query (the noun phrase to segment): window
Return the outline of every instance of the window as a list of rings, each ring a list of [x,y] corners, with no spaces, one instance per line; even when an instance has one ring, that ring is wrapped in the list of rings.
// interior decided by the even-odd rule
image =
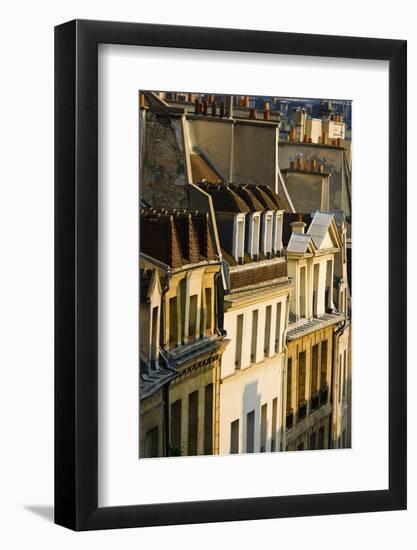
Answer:
[[[197,294],[190,296],[189,313],[189,322],[188,341],[192,343],[196,340],[197,326],[197,306],[198,298]]]
[[[300,270],[300,317],[306,317],[306,267],[301,267]]]
[[[264,355],[267,356],[269,355],[270,340],[271,326],[271,318],[272,306],[267,306],[266,309],[265,324],[264,345]]]
[[[332,309],[332,294],[331,290],[332,286],[332,275],[333,269],[331,260],[328,260],[326,266],[326,275],[325,306],[325,310]]]
[[[339,356],[339,403],[341,402],[342,396],[343,375],[343,356],[341,353]]]
[[[158,358],[159,341],[158,324],[158,314],[159,308],[157,306],[152,308],[152,324],[151,347],[151,359],[154,360]]]
[[[181,444],[181,419],[182,415],[181,413],[182,405],[181,400],[176,400],[171,406],[171,433],[170,456],[180,456],[182,451]]]
[[[158,443],[159,431],[157,426],[147,432],[145,438],[145,458],[155,457],[159,457],[158,448]]]
[[[257,339],[258,327],[258,310],[254,310],[252,313],[252,327],[251,348],[251,362],[256,362]]]
[[[299,404],[304,402],[306,397],[305,396],[306,372],[306,351],[299,353],[298,360],[298,402]]]
[[[198,447],[198,391],[189,394],[188,413],[188,455],[193,456],[197,455]]]
[[[254,439],[255,415],[255,411],[252,411],[247,414],[246,425],[246,452],[249,453],[253,453],[254,451]]]
[[[205,308],[206,306],[205,315],[205,332],[208,337],[212,332],[212,289],[210,288],[206,288],[205,291]]]
[[[213,384],[211,383],[205,386],[204,418],[204,454],[209,455],[213,454]]]
[[[347,373],[347,359],[346,355],[347,353],[345,348],[344,353],[344,367],[342,383],[343,385],[343,399],[345,399],[346,395],[346,391]]]
[[[235,454],[239,453],[239,418],[231,423],[231,433],[230,452],[231,454]]]
[[[236,240],[236,250],[235,259],[239,264],[243,264],[244,258],[244,219],[237,219]]]
[[[172,348],[176,347],[178,342],[178,329],[177,306],[177,299],[178,298],[174,297],[169,300],[169,347]]]
[[[241,368],[242,358],[242,351],[243,329],[243,322],[244,318],[243,313],[237,316],[236,338],[235,361],[235,368]]]
[[[320,376],[321,380],[321,388],[323,389],[327,387],[327,366],[328,346],[328,342],[327,340],[322,342],[321,347],[321,372]]]
[[[275,352],[278,353],[281,351],[281,340],[282,342],[281,333],[281,306],[282,308],[281,302],[278,302],[276,308],[276,321],[275,342]]]
[[[343,312],[345,311],[344,302],[344,291],[340,291],[340,298],[339,309],[342,313]]]
[[[292,406],[292,358],[290,357],[288,358],[287,369],[287,388],[286,405],[286,409],[288,413],[291,410]]]
[[[252,226],[252,239],[251,254],[253,259],[258,260],[259,254],[259,248],[260,226],[260,220],[259,216],[255,216],[253,217]]]
[[[278,406],[277,408],[278,403],[276,402],[278,402],[277,398],[274,398],[272,404],[272,424],[271,445],[271,450],[272,452],[276,451],[276,442],[277,422],[277,416]]]
[[[272,215],[270,214],[266,214],[265,217],[265,251],[264,249],[265,255],[269,258],[270,258],[272,253],[272,240],[273,222]]]
[[[318,354],[319,350],[318,345],[314,345],[312,349],[312,377],[311,390],[312,394],[315,394],[318,390],[318,362],[319,364]]]
[[[266,450],[267,436],[267,404],[263,404],[261,408],[261,437],[260,448],[260,452],[265,452]]]
[[[274,248],[276,253],[278,254],[282,249],[282,226],[283,220],[281,215],[277,214],[275,218],[275,239]]]
[[[318,292],[319,280],[320,264],[316,264],[314,265],[313,274],[313,316],[317,317],[318,315]]]

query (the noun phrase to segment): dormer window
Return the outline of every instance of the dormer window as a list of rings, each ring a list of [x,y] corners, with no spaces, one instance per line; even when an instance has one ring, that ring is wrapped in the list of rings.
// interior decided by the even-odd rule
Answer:
[[[273,217],[272,212],[267,212],[264,216],[264,232],[263,239],[264,245],[263,250],[265,255],[270,259],[272,255],[273,233]]]
[[[255,261],[258,260],[259,254],[259,250],[260,228],[260,214],[253,214],[251,222],[250,248],[250,255]]]
[[[244,243],[245,223],[245,219],[244,215],[236,216],[235,231],[235,235],[234,246],[235,250],[234,256],[239,265],[244,263]]]
[[[281,252],[282,248],[282,228],[283,220],[282,213],[276,213],[275,215],[274,232],[274,244],[273,248],[275,253],[277,255]]]

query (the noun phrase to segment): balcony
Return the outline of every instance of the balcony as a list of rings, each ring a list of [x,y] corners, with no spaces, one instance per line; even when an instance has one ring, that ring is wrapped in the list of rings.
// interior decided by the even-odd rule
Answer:
[[[320,393],[320,406],[322,406],[327,403],[328,399],[328,386],[321,388]]]
[[[318,409],[320,405],[320,393],[318,392],[316,392],[312,395],[311,400],[311,409],[314,410]]]
[[[307,401],[303,400],[305,401],[300,402],[298,408],[298,421],[299,421],[303,420],[306,416],[307,412]]]
[[[294,417],[293,409],[289,409],[291,410],[287,411],[286,418],[286,429],[288,430],[292,428],[293,427],[293,423]]]

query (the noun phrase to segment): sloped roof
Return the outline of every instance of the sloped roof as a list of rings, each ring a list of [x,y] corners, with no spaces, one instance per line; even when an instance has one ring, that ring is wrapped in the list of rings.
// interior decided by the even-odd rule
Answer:
[[[220,176],[216,172],[202,155],[198,154],[191,154],[190,156],[192,176],[193,182],[195,183],[205,179],[205,180],[215,182],[221,180]]]
[[[173,268],[177,268],[183,265],[197,263],[206,260],[210,261],[217,259],[209,225],[208,214],[190,211],[179,211],[162,209],[142,208],[140,212],[140,242],[141,252]]]
[[[261,212],[265,210],[264,205],[260,203],[253,191],[249,189],[247,185],[233,184],[229,184],[230,188],[238,194],[245,202],[252,212]]]
[[[247,213],[251,210],[246,203],[236,192],[232,190],[230,186],[222,182],[217,183],[201,181],[197,184],[205,191],[212,196],[214,210],[218,212],[243,213]]]
[[[314,243],[310,235],[308,234],[292,233],[287,247],[287,252],[292,253],[300,254],[304,254],[310,251],[314,251],[315,248]]]
[[[334,218],[333,214],[329,212],[317,211],[314,215],[313,219],[308,230],[308,233],[311,237],[317,249],[319,249],[323,242],[326,236],[330,226]]]

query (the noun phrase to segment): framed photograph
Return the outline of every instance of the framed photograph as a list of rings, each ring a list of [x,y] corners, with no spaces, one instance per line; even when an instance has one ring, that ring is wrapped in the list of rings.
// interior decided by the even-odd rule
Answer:
[[[406,509],[406,41],[396,40],[76,20],[55,28],[55,304],[55,523],[76,530],[87,530]]]

